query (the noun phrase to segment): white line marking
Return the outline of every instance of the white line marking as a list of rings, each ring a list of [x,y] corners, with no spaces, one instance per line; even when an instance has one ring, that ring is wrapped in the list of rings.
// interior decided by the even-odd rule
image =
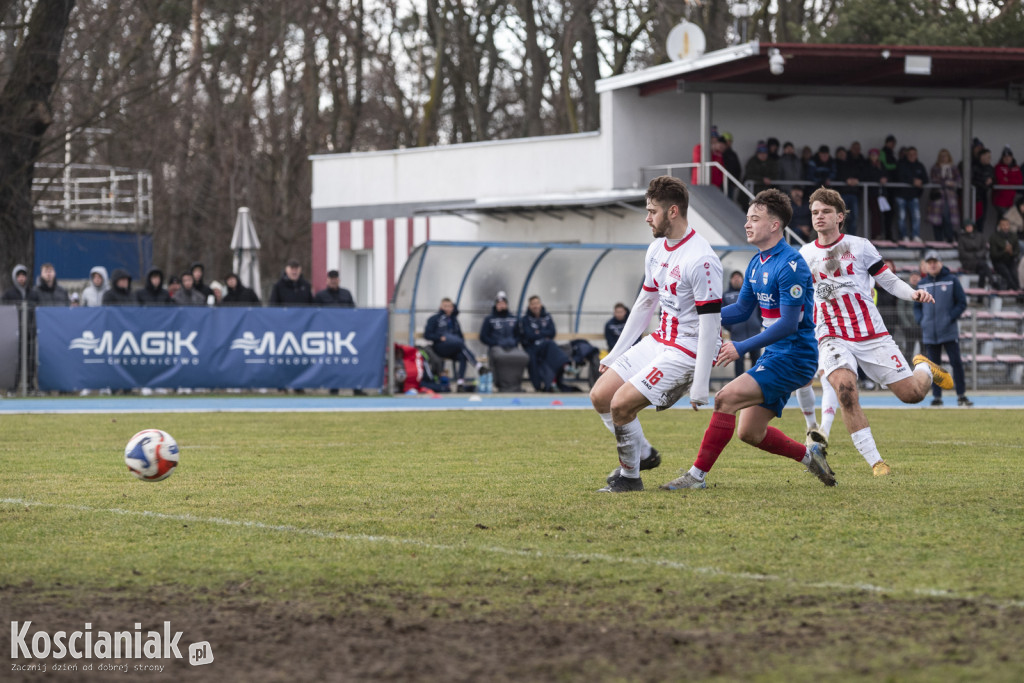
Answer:
[[[578,553],[556,554],[497,546],[462,546],[432,543],[423,540],[377,535],[342,533],[289,525],[276,525],[253,521],[144,511],[41,502],[15,498],[1,498],[0,503],[28,507],[44,507],[92,513],[104,513],[151,518],[161,520],[211,524],[274,532],[291,533],[325,539],[412,546],[441,551],[475,551],[500,555],[561,561],[595,561],[642,566],[655,566],[711,576],[758,582],[774,582],[832,590],[849,590],[888,595],[907,593],[918,596],[959,600],[987,605],[999,608],[1024,608],[1024,601],[1015,600],[1003,601],[956,593],[951,590],[927,588],[895,588],[865,583],[847,584],[836,582],[808,582],[772,574],[724,571],[713,567],[692,566],[678,561],[617,556],[604,554]]]

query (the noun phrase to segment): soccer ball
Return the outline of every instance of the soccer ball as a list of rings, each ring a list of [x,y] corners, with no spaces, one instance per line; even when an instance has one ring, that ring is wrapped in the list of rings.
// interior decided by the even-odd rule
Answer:
[[[125,448],[125,462],[130,472],[136,477],[145,481],[160,481],[170,476],[179,462],[179,448],[174,438],[166,432],[156,429],[146,429],[137,433],[130,439]]]

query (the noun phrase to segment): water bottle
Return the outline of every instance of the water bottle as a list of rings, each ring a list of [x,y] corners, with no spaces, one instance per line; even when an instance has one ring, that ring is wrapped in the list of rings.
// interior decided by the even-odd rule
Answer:
[[[481,371],[478,381],[478,387],[479,393],[488,394],[492,393],[493,389],[493,374],[488,370],[485,369]]]

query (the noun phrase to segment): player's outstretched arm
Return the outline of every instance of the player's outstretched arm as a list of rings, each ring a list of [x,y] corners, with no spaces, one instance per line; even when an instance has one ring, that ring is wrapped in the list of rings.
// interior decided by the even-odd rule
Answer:
[[[691,405],[694,410],[709,403],[709,387],[712,364],[716,356],[716,346],[721,335],[721,301],[698,306],[698,344],[694,375],[689,394]]]
[[[918,289],[916,290],[897,276],[889,268],[884,268],[874,272],[869,271],[876,283],[890,293],[899,298],[904,300],[925,303],[929,303],[934,300],[929,293],[923,290]]]

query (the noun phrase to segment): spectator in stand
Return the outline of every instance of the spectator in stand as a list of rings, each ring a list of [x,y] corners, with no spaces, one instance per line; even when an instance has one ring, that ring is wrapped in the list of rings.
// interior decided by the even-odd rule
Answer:
[[[52,263],[44,263],[40,268],[40,274],[36,286],[28,295],[27,300],[36,306],[70,306],[70,298],[66,290],[57,283],[55,268]]]
[[[172,275],[168,282],[167,288],[169,296],[173,299],[177,293],[181,288],[181,282],[180,277],[176,275]]]
[[[217,306],[221,304],[224,294],[225,288],[223,284],[215,280],[210,283],[209,287],[212,292],[212,300],[209,296],[206,304]]]
[[[778,173],[777,178],[782,181],[802,181],[804,176],[801,159],[795,154],[795,149],[792,142],[786,141],[783,145],[782,152],[777,165]],[[787,184],[783,188],[787,190],[794,185]]]
[[[713,127],[711,133],[709,161],[717,162],[724,166],[724,160],[723,155],[724,143],[718,135],[717,129]],[[722,189],[724,185],[724,177],[720,169],[713,166],[710,170],[710,184]],[[692,161],[698,164],[701,160],[702,148],[700,144],[696,144],[693,149],[693,154]],[[700,183],[699,168],[695,167],[691,173],[691,183],[695,185]]]
[[[28,268],[22,264],[17,264],[12,270],[12,286],[5,291],[2,298],[3,304],[16,304],[27,300],[32,288],[29,283]]]
[[[222,305],[231,305],[240,306],[249,305],[260,306],[260,301],[258,295],[250,288],[246,287],[241,283],[237,274],[233,273],[229,273],[225,279],[225,283],[227,290],[220,303]]]
[[[461,391],[464,386],[467,361],[475,366],[478,372],[481,366],[466,345],[458,318],[458,308],[450,298],[445,297],[441,301],[439,311],[428,319],[425,327],[424,336],[428,341],[432,342],[434,351],[442,358],[453,360],[455,364],[455,376],[457,387]]]
[[[734,343],[744,341],[759,334],[762,330],[762,322],[759,310],[755,307],[748,319],[741,322],[721,326],[730,333],[730,341]],[[733,271],[730,276],[729,289],[723,293],[722,307],[737,303],[744,279],[743,271]],[[761,355],[761,348],[754,347],[741,356],[735,361],[735,370],[734,377],[739,377],[745,373],[745,357],[749,355],[752,367],[756,364]]]
[[[859,189],[861,170],[858,163],[850,159],[848,151],[842,147],[836,148],[835,160],[837,187],[847,208],[847,216],[844,225],[846,234],[860,235],[858,216],[859,204]]]
[[[948,149],[941,149],[930,173],[930,182],[941,187],[931,188],[928,214],[928,218],[933,227],[936,240],[954,243],[956,232],[959,227],[959,190],[962,186],[962,178],[958,167],[954,162]]]
[[[979,275],[979,287],[984,288],[992,274],[992,271],[988,264],[989,245],[985,237],[980,232],[976,231],[973,222],[968,221],[963,225],[963,230],[958,237],[958,257],[962,270],[966,273]]]
[[[194,279],[191,272],[187,271],[180,275],[181,283],[181,287],[176,293],[173,298],[173,302],[179,305],[188,306],[199,306],[207,304],[207,296],[200,292],[194,288]]]
[[[743,167],[739,158],[733,147],[733,136],[731,132],[726,132],[721,135],[722,147],[722,163],[725,170],[737,180],[742,180]],[[731,199],[735,201],[739,198],[739,188],[731,185],[729,193]]]
[[[853,171],[859,179],[863,171],[863,167],[867,164],[867,160],[862,151],[862,147],[860,141],[853,141],[848,150],[848,161],[851,165]]]
[[[539,296],[530,296],[527,313],[520,320],[520,338],[522,346],[529,356],[529,376],[534,389],[542,392],[573,391],[573,388],[563,384],[562,379],[565,368],[570,359],[555,341],[556,328],[551,315],[545,309]]]
[[[272,288],[268,302],[271,305],[287,306],[294,305],[307,305],[313,303],[313,295],[309,282],[302,277],[302,267],[298,260],[290,259],[286,264],[284,272],[279,280]]]
[[[212,289],[204,281],[204,265],[200,262],[196,261],[191,264],[190,269],[193,281],[193,288],[204,296],[207,300],[213,293]]]
[[[802,186],[793,186],[789,192],[793,211],[793,215],[789,226],[800,236],[804,243],[815,240],[815,234],[812,227],[810,209],[804,198],[804,191]]]
[[[488,360],[496,388],[499,391],[520,391],[523,372],[529,363],[529,358],[526,352],[519,347],[519,321],[517,316],[509,310],[507,296],[504,291],[498,291],[491,312],[482,322],[479,338],[481,342],[488,350]]]
[[[898,214],[900,240],[911,239],[919,242],[923,241],[920,235],[920,198],[923,191],[923,187],[929,180],[929,175],[923,164],[918,160],[916,147],[907,147],[905,157],[897,164],[896,181],[909,186],[896,188],[895,192]]]
[[[896,182],[896,167],[900,158],[896,149],[896,137],[891,134],[886,137],[883,147],[880,151],[880,162],[888,182]],[[883,231],[887,239],[895,241],[898,237],[898,231],[895,226],[898,219],[898,213],[895,209],[895,188],[884,191],[884,193],[891,210],[882,216],[884,224]]]
[[[992,187],[995,183],[995,171],[991,163],[991,150],[982,147],[975,162],[972,166],[972,173],[971,182],[974,187],[976,196],[975,215],[977,232],[981,233],[985,232],[988,214],[988,209],[991,197]]]
[[[811,165],[813,161],[814,155],[813,151],[810,146],[804,145],[800,153],[801,165],[801,179],[807,180],[811,172]]]
[[[348,289],[340,287],[340,278],[338,270],[330,270],[327,274],[327,284],[326,288],[318,292],[314,298],[314,303],[321,305],[336,306],[351,308],[357,307],[351,293]]]
[[[127,271],[121,268],[115,268],[111,276],[111,288],[104,293],[102,300],[102,305],[107,306],[114,305],[127,306],[131,306],[137,303],[131,291],[131,276]]]
[[[768,137],[765,143],[768,149],[768,159],[777,163],[779,159],[779,148],[780,144],[778,139],[774,137]]]
[[[1017,234],[1018,239],[1024,237],[1024,194],[1018,194],[1014,200],[1014,205],[1003,215],[1010,222],[1011,231]]]
[[[837,178],[835,161],[831,157],[830,148],[826,145],[821,145],[809,164],[808,175],[806,179],[816,187],[827,187]]]
[[[630,310],[624,303],[618,302],[613,306],[613,317],[606,321],[604,328],[604,335],[608,351],[612,350],[617,342],[628,319]]]
[[[769,158],[769,149],[763,141],[758,141],[755,154],[746,162],[743,179],[744,183],[753,182],[753,191],[755,195],[766,189],[771,183],[772,179],[776,178],[778,174],[777,162]]]
[[[872,184],[868,190],[868,207],[871,220],[871,239],[882,239],[891,240],[892,236],[889,227],[888,216],[891,212],[891,206],[888,200],[888,194],[884,187],[889,182],[885,170],[881,163],[880,150],[873,148],[869,150],[866,162],[861,169],[861,181]],[[881,197],[885,199],[884,207],[880,201]]]
[[[936,301],[929,303],[914,302],[914,313],[916,321],[921,327],[925,355],[934,363],[939,364],[944,350],[949,359],[959,406],[972,406],[973,404],[965,394],[965,377],[959,342],[958,320],[967,307],[966,295],[958,279],[942,263],[937,251],[931,250],[925,254],[924,262],[926,273],[920,282],[919,287],[930,293]],[[931,405],[942,406],[942,389],[934,383],[932,389],[933,398]]]
[[[1015,233],[1011,233],[1009,221],[1004,217],[998,220],[996,231],[989,240],[990,256],[994,272],[1003,281],[999,284],[1013,290],[1021,290],[1020,283],[1017,274],[1017,263],[1020,258],[1020,244]]]
[[[136,302],[140,305],[166,305],[174,303],[170,295],[163,285],[164,275],[162,269],[155,267],[151,267],[147,273],[145,286],[135,291]]]
[[[81,306],[86,307],[96,307],[102,305],[102,298],[104,293],[109,290],[108,275],[107,270],[102,266],[94,266],[90,272],[90,282],[83,290],[81,294]]]
[[[994,167],[995,185],[1002,186],[1024,186],[1024,175],[1014,157],[1011,149],[1007,146],[1002,151],[1000,160]],[[1019,189],[997,189],[992,192],[992,204],[998,212],[998,217],[1004,216],[1014,205],[1014,200]]]

